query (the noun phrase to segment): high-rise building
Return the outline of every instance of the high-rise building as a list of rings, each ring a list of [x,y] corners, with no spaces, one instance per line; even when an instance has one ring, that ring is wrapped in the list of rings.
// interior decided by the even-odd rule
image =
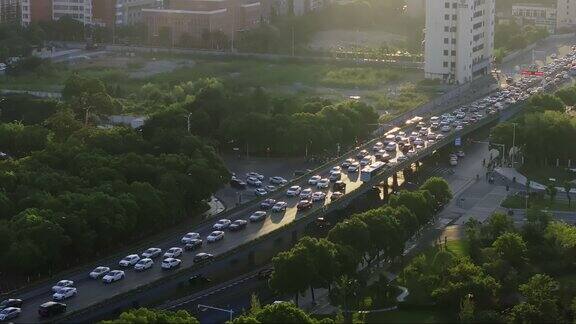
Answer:
[[[555,33],[557,21],[557,11],[555,6],[551,6],[535,3],[520,3],[512,5],[512,16],[517,24],[521,26],[531,25],[536,27],[545,28],[551,34]]]
[[[19,24],[21,20],[22,15],[21,14],[21,8],[19,0],[0,0],[0,24]]]
[[[557,0],[557,29],[565,29],[576,30],[576,0]]]
[[[22,23],[26,25],[32,22],[48,21],[52,20],[52,0],[21,0],[22,14]]]
[[[439,79],[449,82],[465,83],[471,81],[476,77],[490,73],[494,40],[495,0],[426,0],[425,61],[425,77],[431,79]]]
[[[85,24],[92,24],[93,15],[92,12],[92,4],[93,0],[52,0],[52,20],[58,20],[63,17],[66,16],[70,17]],[[97,1],[102,1],[100,0],[94,0]]]

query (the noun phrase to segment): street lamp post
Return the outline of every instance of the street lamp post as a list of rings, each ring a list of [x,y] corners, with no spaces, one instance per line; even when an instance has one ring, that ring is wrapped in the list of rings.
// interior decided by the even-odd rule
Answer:
[[[208,309],[214,310],[217,311],[224,312],[229,314],[229,321],[232,321],[233,317],[234,311],[230,309],[224,309],[216,307],[208,306],[209,305],[198,304],[197,307],[200,311],[204,311]]]

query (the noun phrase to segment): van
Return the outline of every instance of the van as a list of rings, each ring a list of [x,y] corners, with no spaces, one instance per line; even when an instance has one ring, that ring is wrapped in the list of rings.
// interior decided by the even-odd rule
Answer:
[[[51,317],[56,315],[61,314],[66,312],[67,305],[62,303],[50,301],[45,303],[39,306],[38,313],[41,317]]]

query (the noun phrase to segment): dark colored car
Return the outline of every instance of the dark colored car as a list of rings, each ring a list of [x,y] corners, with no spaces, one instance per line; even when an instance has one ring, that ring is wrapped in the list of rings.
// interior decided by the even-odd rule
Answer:
[[[204,276],[205,275],[200,274],[196,274],[196,275],[191,276],[188,281],[190,285],[197,286],[203,285],[207,284],[211,282],[211,279]]]
[[[345,183],[342,181],[336,181],[333,186],[333,190],[336,191],[345,192],[346,188],[346,183]]]
[[[202,239],[194,239],[192,240],[184,246],[184,248],[186,251],[190,251],[198,249],[202,246],[203,242]]]
[[[274,270],[271,268],[266,268],[268,269],[263,269],[259,271],[257,276],[259,280],[268,280],[271,276]]]
[[[240,189],[245,189],[247,185],[245,182],[239,179],[235,178],[234,178],[230,180],[230,184],[233,188]]]
[[[232,231],[239,231],[245,228],[247,228],[246,227],[248,223],[246,220],[236,220],[229,226],[229,230]]]
[[[297,205],[297,209],[300,211],[306,210],[312,208],[313,204],[313,202],[308,200],[301,200]]]
[[[213,255],[208,253],[200,253],[196,255],[193,260],[194,263],[199,263],[207,261],[213,258]]]
[[[268,198],[261,202],[260,207],[261,208],[267,210],[265,209],[270,209],[276,202],[276,200],[274,199]]]
[[[22,308],[23,302],[21,299],[7,299],[0,302],[0,310],[10,307]]]
[[[50,301],[45,303],[39,306],[38,313],[41,317],[51,317],[66,312],[67,305],[62,303]]]

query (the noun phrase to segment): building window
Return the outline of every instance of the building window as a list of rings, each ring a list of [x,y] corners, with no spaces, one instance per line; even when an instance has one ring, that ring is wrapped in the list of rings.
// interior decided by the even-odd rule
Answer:
[[[449,39],[448,38],[444,38],[444,44],[448,44],[449,43]]]
[[[453,3],[452,6],[453,9],[457,9],[457,3]]]
[[[451,68],[455,68],[456,67],[456,63],[455,62],[451,62],[450,66],[451,64]]]
[[[445,56],[448,56],[449,51],[447,50],[445,50],[443,51]]]
[[[452,15],[452,20],[457,20],[457,15],[455,14]]]
[[[446,9],[450,8],[450,4],[451,3],[447,2],[446,1],[445,6]]]
[[[450,28],[447,26],[445,26],[444,29],[445,32],[449,32]]]
[[[443,67],[446,68],[448,67],[448,62],[446,61],[443,62]]]
[[[451,51],[451,56],[456,56],[456,51],[454,50]]]
[[[452,44],[456,44],[456,39],[454,38],[452,38],[451,41]]]
[[[445,14],[444,18],[445,16],[445,20],[449,20],[450,19],[450,15],[449,14]]]

